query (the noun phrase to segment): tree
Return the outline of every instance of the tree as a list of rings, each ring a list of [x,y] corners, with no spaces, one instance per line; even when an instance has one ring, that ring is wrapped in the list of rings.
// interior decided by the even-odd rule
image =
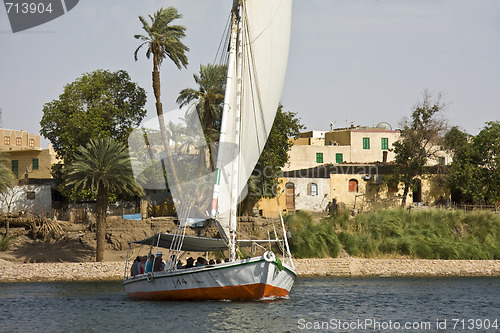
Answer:
[[[9,159],[2,153],[0,153],[0,192],[4,192],[7,190],[15,183],[16,179],[15,175],[12,172],[7,166],[7,163],[9,163]]]
[[[162,105],[160,97],[160,78],[159,69],[162,63],[165,58],[169,57],[180,70],[182,67],[186,68],[188,61],[186,54],[189,49],[181,41],[185,36],[185,27],[180,25],[173,25],[172,22],[183,17],[174,7],[169,7],[165,9],[162,8],[155,13],[153,17],[149,15],[151,21],[151,25],[143,17],[139,16],[141,22],[146,35],[134,35],[135,38],[143,41],[137,48],[134,53],[134,60],[138,60],[138,52],[143,46],[147,46],[146,53],[147,58],[153,57],[153,64],[152,81],[160,130],[168,161],[171,166],[175,183],[178,184],[177,177],[169,146],[169,138],[163,115]]]
[[[493,204],[500,199],[500,122],[496,121],[486,123],[486,126],[474,137],[467,134],[454,127],[445,135],[446,145],[447,149],[453,153],[453,162],[451,163],[448,178],[448,183],[451,190],[453,200],[457,202],[468,203],[486,203]]]
[[[484,201],[487,203],[492,204],[500,200],[500,121],[491,121],[486,123],[486,125],[473,140],[473,145],[479,157],[479,166],[482,171],[482,187],[484,195]]]
[[[289,156],[288,152],[291,148],[293,144],[289,139],[297,136],[304,127],[300,122],[300,118],[296,118],[296,113],[288,111],[283,111],[283,105],[279,104],[273,126],[265,146],[250,178],[248,184],[248,194],[246,199],[242,202],[241,211],[242,214],[247,213],[250,208],[261,198],[274,198],[279,192],[279,178],[281,175],[281,169],[289,162]]]
[[[448,169],[447,182],[451,192],[451,197],[452,201],[466,203],[483,202],[484,200],[482,193],[482,185],[479,181],[481,174],[481,169],[479,166],[479,156],[473,146],[472,136],[462,131],[458,127],[454,126],[445,134],[445,146],[446,150],[453,154],[453,160]]]
[[[106,70],[98,70],[84,74],[78,79],[64,87],[64,91],[57,99],[45,104],[43,108],[43,116],[40,122],[42,135],[50,141],[59,158],[63,159],[65,163],[70,163],[79,147],[86,145],[92,138],[110,137],[126,143],[129,135],[134,127],[139,125],[146,114],[144,106],[146,101],[145,91],[135,83],[130,81],[130,76],[124,71],[111,72]]]
[[[16,194],[13,187],[16,182],[16,178],[10,169],[6,165],[8,162],[8,160],[4,154],[0,154],[0,201],[4,202],[7,207],[7,213],[9,214],[13,199]],[[9,222],[7,218],[6,223],[6,231],[5,236],[9,236]]]
[[[72,163],[64,169],[64,173],[66,184],[70,186],[74,186],[77,190],[85,190],[97,193],[96,206],[97,239],[96,254],[96,261],[103,261],[104,254],[106,227],[106,212],[108,205],[108,194],[117,194],[142,195],[142,189],[135,181],[132,171],[129,157],[127,147],[123,144],[111,138],[100,138],[98,139],[93,139],[84,147],[80,147],[77,152]]]
[[[195,74],[193,76],[195,81],[198,85],[198,89],[188,88],[181,90],[177,102],[180,107],[190,105],[186,117],[188,121],[191,116],[198,116],[205,133],[205,138],[207,142],[209,151],[209,157],[213,156],[210,143],[217,142],[219,138],[221,118],[224,100],[227,71],[227,66],[221,65],[215,65],[209,64],[205,66],[200,64],[200,71],[199,75]],[[211,158],[211,165],[214,166],[213,160]]]
[[[402,129],[400,140],[394,143],[395,161],[397,165],[394,178],[395,182],[402,182],[404,186],[402,203],[400,204],[403,208],[406,204],[406,198],[410,188],[416,186],[417,178],[426,173],[425,167],[429,159],[435,158],[443,137],[443,132],[447,129],[446,122],[439,116],[445,106],[441,101],[440,94],[435,99],[427,89],[423,94],[423,99],[415,106],[410,119],[404,118],[401,124]]]

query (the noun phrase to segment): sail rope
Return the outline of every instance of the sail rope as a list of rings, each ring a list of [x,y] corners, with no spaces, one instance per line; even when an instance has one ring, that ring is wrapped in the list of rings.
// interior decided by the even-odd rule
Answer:
[[[214,60],[213,64],[226,65],[228,64],[229,54],[229,49],[231,30],[231,14],[230,14],[227,19],[223,34],[222,34],[221,38]]]
[[[191,200],[189,205],[183,205],[183,206],[179,215],[179,223],[176,228],[174,234],[169,250],[167,261],[167,269],[175,269],[177,261],[180,257],[179,254],[181,251],[186,229],[187,224],[187,220],[193,204]]]

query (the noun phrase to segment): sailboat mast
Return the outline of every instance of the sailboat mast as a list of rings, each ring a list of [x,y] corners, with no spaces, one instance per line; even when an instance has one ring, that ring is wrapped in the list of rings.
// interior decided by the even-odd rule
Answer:
[[[231,34],[229,49],[228,71],[226,81],[226,90],[222,115],[219,148],[216,165],[216,171],[211,212],[212,219],[216,219],[218,211],[218,201],[221,189],[221,178],[229,175],[224,174],[223,170],[227,161],[224,157],[228,155],[227,148],[233,151],[228,153],[233,156],[238,154],[238,147],[230,144],[235,141],[233,130],[235,125],[233,120],[235,115],[234,100],[238,94],[234,91],[234,80],[237,76],[238,71],[236,67],[238,52],[241,52],[241,48],[238,44],[238,35],[240,27],[239,21],[239,0],[233,0]],[[235,220],[233,221],[227,221],[229,226],[229,230],[225,230],[221,223],[217,224],[222,235],[226,240],[228,244],[230,259],[234,260],[236,251],[235,246]],[[231,188],[237,178],[233,174],[235,170],[234,166],[229,170],[231,181]],[[231,198],[237,192],[231,189]],[[227,136],[228,132],[232,132],[233,135]],[[236,211],[234,213],[234,220],[236,216]],[[231,201],[231,207],[233,207],[232,199]],[[233,216],[232,212],[229,216]],[[238,195],[236,194],[236,201]]]
[[[237,218],[237,213],[238,201],[240,193],[239,184],[239,177],[240,167],[242,162],[241,157],[240,142],[242,106],[242,90],[243,54],[243,37],[242,30],[244,11],[244,7],[242,4],[244,0],[240,0],[238,27],[237,49],[236,64],[237,85],[236,94],[236,101],[235,130],[235,140],[236,144],[234,148],[236,152],[235,156],[237,160],[233,164],[231,194],[231,210],[229,227],[231,240],[230,244],[229,259],[232,261],[236,259],[236,240]]]

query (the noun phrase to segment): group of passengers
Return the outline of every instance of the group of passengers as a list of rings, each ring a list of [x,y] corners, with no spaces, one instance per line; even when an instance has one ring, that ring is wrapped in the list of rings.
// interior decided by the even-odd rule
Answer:
[[[148,256],[137,256],[131,268],[131,276],[135,276],[141,274],[146,274],[150,272],[155,272],[162,271],[166,268],[162,258],[162,252],[157,252],[156,255],[150,254],[148,259]],[[181,261],[182,260],[178,260],[176,267],[178,269],[182,269],[210,265],[221,264],[221,259],[217,258],[214,262],[214,259],[210,259],[209,261],[202,257],[197,257],[196,263],[193,257],[188,257],[184,266]],[[175,261],[175,257],[171,258]],[[229,260],[225,260],[226,262]]]
[[[150,272],[155,272],[162,271],[166,268],[162,258],[162,252],[157,252],[156,255],[151,254],[148,256],[137,256],[131,268],[131,275],[134,276],[141,274],[146,274]]]
[[[177,269],[189,268],[210,265],[220,264],[221,261],[218,257],[215,261],[211,258],[208,262],[205,258],[201,257],[198,257],[195,263],[194,258],[190,257],[189,256],[186,260],[186,265],[182,265],[182,262],[179,260],[177,263]]]

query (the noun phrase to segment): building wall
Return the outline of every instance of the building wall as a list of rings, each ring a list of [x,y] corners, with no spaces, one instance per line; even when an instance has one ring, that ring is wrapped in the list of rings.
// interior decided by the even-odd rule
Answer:
[[[25,131],[12,130],[6,129],[0,129],[0,151],[4,153],[9,160],[7,167],[17,175],[17,179],[24,179],[27,172],[29,178],[39,178],[48,179],[52,178],[51,173],[51,166],[59,161],[56,157],[55,153],[52,148],[44,149],[40,148],[40,135],[34,134],[30,134]]]
[[[351,145],[351,141],[350,130],[335,130],[337,131],[333,131],[326,133],[325,134],[325,145],[337,145],[342,145],[344,146]]]
[[[29,178],[41,178],[48,179],[52,178],[51,173],[51,166],[55,161],[55,157],[48,148],[43,150],[15,150],[6,152],[7,157],[10,159],[8,167],[11,170],[16,174],[14,167],[15,163],[14,161],[17,161],[17,179],[24,179],[27,172]]]
[[[330,197],[336,200],[337,204],[344,203],[347,209],[355,209],[359,211],[366,211],[376,209],[400,207],[404,188],[402,182],[398,186],[397,191],[391,192],[383,175],[378,182],[373,175],[368,181],[363,174],[330,174],[330,180],[331,191]],[[410,189],[406,201],[407,206],[412,205],[437,205],[441,202],[445,203],[450,196],[449,192],[446,188],[442,187],[434,180],[435,176],[427,176],[421,180],[421,202],[414,202],[413,193]],[[355,180],[359,183],[357,192],[349,191],[349,180]]]
[[[289,164],[285,165],[282,171],[305,169],[328,163],[336,164],[336,154],[342,154],[343,162],[351,160],[350,153],[351,155],[351,146],[335,146],[313,145],[293,145],[289,152]],[[323,155],[322,163],[317,163],[317,155],[318,153]]]
[[[389,150],[400,137],[400,131],[392,131],[376,128],[359,128],[355,128],[342,130],[336,130],[324,133],[324,139],[313,137],[313,131],[300,134],[298,139],[293,140],[294,144],[289,152],[290,159],[288,165],[283,168],[283,171],[295,170],[309,168],[328,163],[333,164],[337,163],[336,154],[342,154],[342,163],[370,163],[380,161],[384,161],[384,151],[387,156],[386,162],[390,162],[394,160],[395,154]],[[369,149],[363,149],[363,138],[368,138],[370,143]],[[382,149],[382,138],[387,139],[388,145],[388,149]],[[322,162],[317,162],[317,153],[323,154]]]
[[[293,183],[295,187],[295,210],[300,210],[323,211],[325,210],[330,200],[330,187],[329,180],[320,178],[313,179],[307,178],[287,178],[286,183]],[[312,184],[317,185],[317,191],[316,195],[312,195],[315,193],[311,193],[311,188]]]
[[[11,202],[10,213],[16,214],[22,211],[38,215],[45,215],[51,213],[51,206],[52,202],[51,189],[51,185],[22,185],[20,186],[14,186],[0,196],[0,208],[2,212],[7,213],[8,209],[8,203]]]
[[[26,133],[28,132],[21,130],[0,129],[0,150],[8,151],[12,150],[33,149],[40,149],[40,135]]]
[[[270,218],[279,218],[279,211],[281,210],[283,214],[298,210],[307,210],[317,212],[325,211],[330,201],[330,180],[327,178],[280,178],[280,188],[285,189],[287,183],[293,183],[294,187],[294,204],[292,210],[287,204],[287,197],[288,193],[284,191],[275,198],[269,199],[261,199],[258,204],[258,208],[259,212],[262,216],[266,216]],[[317,187],[316,195],[313,195],[312,186],[313,182]]]
[[[383,161],[383,151],[387,152],[387,162],[394,161],[395,153],[388,150],[393,147],[393,143],[399,139],[400,135],[400,131],[364,130],[353,130],[351,133],[351,144],[352,148],[351,159],[349,162],[358,163],[368,163],[372,162]],[[364,149],[363,144],[363,138],[368,138],[370,146],[369,149]],[[388,139],[388,149],[382,149],[382,138]]]

